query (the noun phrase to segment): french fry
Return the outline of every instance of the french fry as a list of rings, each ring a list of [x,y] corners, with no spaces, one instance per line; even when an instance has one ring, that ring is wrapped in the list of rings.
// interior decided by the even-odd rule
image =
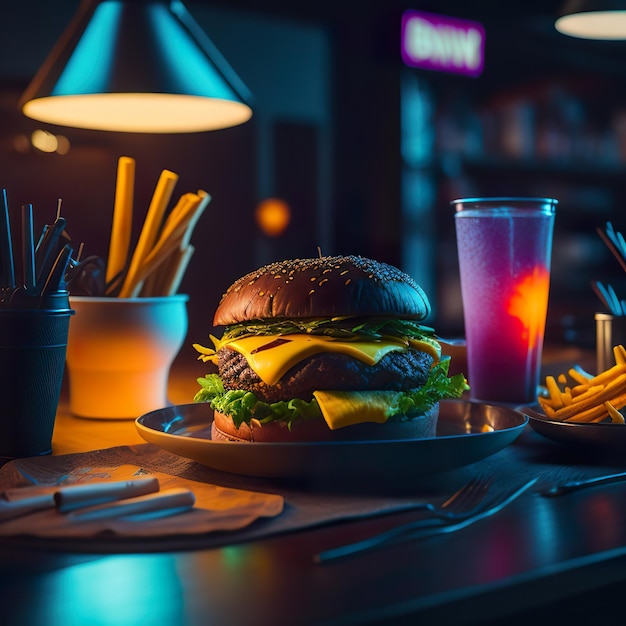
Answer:
[[[201,189],[196,194],[190,193],[184,194],[170,214],[154,247],[144,260],[144,265],[138,278],[145,281],[142,287],[141,295],[173,295],[178,289],[195,249],[190,243],[193,231],[200,217],[211,200],[211,195]]]
[[[546,415],[549,419],[554,419],[555,411],[547,399],[539,395],[538,400],[539,404]]]
[[[155,240],[155,247],[172,236],[176,232],[181,229],[181,224],[187,224],[200,204],[201,197],[199,195],[189,192],[182,195],[170,213],[164,224],[159,236],[158,240]]]
[[[119,296],[123,297],[132,297],[140,288],[140,282],[138,275],[146,257],[154,244],[158,235],[159,228],[168,203],[179,177],[175,173],[168,170],[163,170],[157,184],[135,249],[123,284]]]
[[[199,219],[210,202],[212,198],[206,191],[199,189],[196,194],[202,199],[196,210],[189,220],[181,243],[181,250],[184,250],[190,246],[191,242],[191,237]]]
[[[194,251],[191,240],[194,229],[211,199],[210,194],[201,188],[195,193],[184,193],[168,213],[168,206],[179,177],[174,171],[163,170],[157,182],[134,250],[129,254],[131,228],[132,223],[135,162],[131,157],[121,157],[118,162],[118,171],[113,223],[106,274],[107,285],[105,295],[121,297],[146,297],[160,295],[174,295],[179,287]]]
[[[626,350],[622,345],[614,346],[615,365],[605,371],[593,376],[578,366],[570,368],[567,373],[556,376],[546,376],[545,385],[548,395],[537,398],[540,406],[548,419],[573,423],[598,423],[609,419],[614,423],[625,423],[624,417],[619,411],[626,406]],[[569,380],[573,381],[573,386],[568,385]]]
[[[557,382],[553,376],[546,376],[546,386],[550,399],[552,408],[557,409],[563,407],[564,405],[561,392],[558,386]]]
[[[187,220],[182,219],[178,223],[173,225],[169,233],[162,234],[158,241],[150,251],[143,259],[141,267],[137,268],[135,275],[135,284],[139,289],[143,280],[166,260],[169,254],[179,246],[184,235],[187,224]],[[181,216],[185,216],[190,217],[193,212],[202,201],[200,197],[194,194],[184,194],[186,207],[180,212]]]
[[[604,405],[608,413],[611,418],[612,423],[619,423],[624,424],[625,422],[624,416],[609,402],[605,402]]]
[[[613,352],[616,364],[621,365],[626,365],[626,350],[623,345],[618,345],[613,348]]]
[[[185,248],[176,250],[174,259],[176,263],[172,264],[174,271],[168,276],[164,276],[163,286],[162,288],[165,295],[171,295],[176,294],[188,265],[195,251],[194,246],[189,245]]]
[[[589,388],[589,390],[574,399],[572,404],[556,411],[556,418],[564,419],[602,404],[605,401],[610,400],[618,396],[620,392],[626,392],[626,375],[622,375],[610,384],[603,387],[598,385]]]
[[[579,384],[583,385],[587,383],[592,377],[588,376],[581,372],[580,369],[573,367],[568,370],[569,375],[573,380]],[[565,376],[562,377],[566,378]]]
[[[587,423],[597,421],[601,421],[605,419],[607,414],[603,405],[599,405],[586,410],[564,419],[558,419],[558,421],[562,421],[568,423]]]
[[[577,414],[569,418],[561,420],[570,423],[597,422],[603,422],[609,415],[604,402],[602,405],[595,406],[587,410]],[[610,404],[623,408],[626,404],[626,394],[623,395],[611,400]]]
[[[106,270],[106,282],[109,283],[124,270],[126,265],[130,242],[132,227],[133,201],[135,180],[135,160],[131,157],[121,156],[118,161],[118,165],[113,220]]]

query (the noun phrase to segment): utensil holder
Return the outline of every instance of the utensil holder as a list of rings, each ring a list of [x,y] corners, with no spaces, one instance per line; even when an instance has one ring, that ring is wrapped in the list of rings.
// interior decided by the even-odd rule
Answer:
[[[69,322],[73,312],[69,309],[47,310],[21,310],[8,309],[0,311],[0,390],[3,400],[3,407],[0,416],[0,457],[14,458],[47,454],[51,452],[52,437],[64,371]]]

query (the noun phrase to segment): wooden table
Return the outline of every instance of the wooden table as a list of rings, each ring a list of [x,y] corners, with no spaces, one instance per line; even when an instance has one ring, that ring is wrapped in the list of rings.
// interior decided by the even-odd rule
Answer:
[[[67,454],[77,452],[83,452],[121,445],[129,445],[147,443],[140,436],[137,431],[133,420],[119,419],[88,419],[76,417],[71,414],[69,406],[69,389],[66,379],[63,386],[55,423],[52,442],[53,454]],[[189,364],[180,365],[177,361],[172,368],[168,388],[168,399],[174,405],[192,402],[195,394],[199,387],[196,381],[197,377],[202,375],[203,365]]]
[[[497,515],[452,535],[414,542],[322,565],[313,563],[312,554],[339,543],[358,539],[413,517],[415,513],[396,514],[357,522],[342,523],[214,549],[144,554],[90,554],[3,545],[0,551],[0,622],[6,626],[145,625],[156,626],[350,624],[528,624],[529,620],[575,624],[622,624],[622,586],[626,580],[626,485],[613,485],[550,500],[528,494]],[[54,454],[142,442],[131,421],[79,420],[70,415],[62,402],[54,437]],[[539,459],[556,449],[534,432],[525,432],[513,446],[525,446],[524,452]],[[194,378],[173,371],[171,399],[174,403],[186,403],[195,390]]]

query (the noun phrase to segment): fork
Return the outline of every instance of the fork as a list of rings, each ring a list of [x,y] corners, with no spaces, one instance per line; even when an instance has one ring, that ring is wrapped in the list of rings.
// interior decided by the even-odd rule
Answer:
[[[429,512],[429,519],[433,518],[451,521],[463,519],[471,515],[481,503],[487,493],[492,481],[492,477],[481,477],[471,479],[441,504],[437,504],[430,502],[418,503],[410,506],[410,510],[424,510]]]
[[[492,515],[500,511],[520,496],[536,483],[538,479],[534,478],[512,492],[500,494],[487,508],[474,507],[474,512],[469,515],[459,515],[455,521],[432,527],[433,519],[422,519],[406,523],[360,541],[327,550],[314,555],[314,562],[320,563],[371,550],[386,545],[391,545],[404,540],[423,538],[454,532]]]
[[[401,510],[428,511],[428,515],[417,520],[394,528],[357,544],[351,544],[335,549],[342,552],[337,556],[342,556],[344,550],[351,550],[352,546],[356,548],[362,544],[379,544],[417,528],[424,528],[437,523],[441,520],[452,523],[466,519],[478,511],[482,501],[486,495],[492,482],[492,477],[483,476],[473,478],[462,486],[442,503],[438,504],[430,502],[415,503]],[[326,558],[328,554],[336,552],[334,549],[317,556]]]

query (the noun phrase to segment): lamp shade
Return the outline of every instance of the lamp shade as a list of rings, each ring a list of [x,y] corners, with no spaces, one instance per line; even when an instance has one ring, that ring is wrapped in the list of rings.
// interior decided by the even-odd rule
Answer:
[[[83,0],[75,16],[22,96],[20,105],[24,114],[39,121],[72,127],[125,132],[156,133],[200,132],[239,125],[251,118],[250,92],[179,0]]]
[[[584,39],[609,40],[626,40],[626,0],[568,0],[564,5],[560,16],[555,23],[555,28],[563,34]]]

